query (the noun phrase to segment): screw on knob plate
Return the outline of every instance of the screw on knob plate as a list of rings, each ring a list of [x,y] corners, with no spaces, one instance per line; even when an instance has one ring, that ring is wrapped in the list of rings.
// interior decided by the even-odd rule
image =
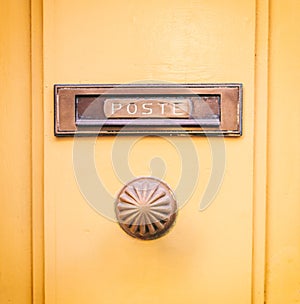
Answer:
[[[162,236],[167,232],[174,222],[177,214],[177,205],[172,191],[167,184],[153,177],[141,177],[136,179],[135,179],[123,187],[118,196],[115,205],[115,210],[117,219],[122,229],[131,236],[137,238],[145,240],[149,240],[158,238]]]

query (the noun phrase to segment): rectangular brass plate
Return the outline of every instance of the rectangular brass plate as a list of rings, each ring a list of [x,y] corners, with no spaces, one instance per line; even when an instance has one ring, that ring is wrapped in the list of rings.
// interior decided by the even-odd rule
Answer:
[[[54,85],[55,97],[55,136],[87,135],[86,136],[126,134],[128,135],[145,134],[153,135],[158,134],[174,135],[237,136],[242,135],[242,123],[241,119],[242,107],[242,84],[184,84],[180,85],[158,84],[151,84],[147,85]]]

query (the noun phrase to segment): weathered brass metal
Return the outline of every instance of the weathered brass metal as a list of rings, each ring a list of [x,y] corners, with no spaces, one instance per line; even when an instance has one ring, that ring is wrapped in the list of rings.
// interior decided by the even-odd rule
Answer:
[[[88,136],[123,134],[142,134],[193,135],[211,135],[238,136],[242,135],[242,84],[220,84],[210,85],[202,84],[180,85],[156,85],[55,85],[55,136],[63,136],[84,135]]]
[[[166,234],[175,221],[177,211],[177,205],[172,190],[163,182],[155,178],[149,177],[140,177],[130,182],[120,191],[115,204],[115,210],[117,219],[122,229],[130,236],[144,240],[149,240],[158,238]]]

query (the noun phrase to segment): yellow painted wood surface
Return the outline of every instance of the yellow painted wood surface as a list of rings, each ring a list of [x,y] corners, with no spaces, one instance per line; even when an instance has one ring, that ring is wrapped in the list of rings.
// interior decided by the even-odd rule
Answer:
[[[300,105],[297,92],[300,76],[300,62],[299,58],[300,48],[300,40],[299,35],[300,21],[299,17],[300,7],[299,1],[290,1],[284,2],[277,0],[272,1],[270,19],[270,68],[269,73],[270,77],[268,151],[268,207],[267,230],[267,260],[266,283],[266,301],[271,304],[292,303],[300,303],[300,179],[300,132]]]
[[[207,1],[111,1],[107,2],[89,1],[88,5],[81,1],[49,1],[44,1],[45,164],[45,269],[46,303],[225,303],[251,303],[252,257],[253,158],[255,39],[255,20],[256,10],[254,1],[225,2],[219,0]],[[53,133],[53,84],[58,83],[127,83],[152,80],[177,83],[188,82],[242,82],[244,86],[244,137],[226,140],[226,170],[223,184],[215,201],[205,212],[199,212],[200,201],[208,182],[211,172],[212,154],[208,141],[204,138],[193,138],[191,142],[200,160],[199,175],[196,188],[187,205],[181,209],[174,229],[166,237],[150,242],[142,242],[130,238],[114,223],[99,215],[90,207],[81,194],[75,179],[72,160],[74,139],[70,138],[54,138]],[[174,139],[144,138],[132,147],[128,159],[134,175],[150,175],[149,163],[154,156],[164,158],[167,169],[164,179],[174,190],[179,182],[181,171],[180,155],[175,147],[181,144],[188,144],[189,139],[179,138]],[[112,165],[112,152],[116,144],[126,144],[131,138],[102,138],[96,140],[95,151],[96,167],[103,183],[112,196],[106,203],[111,203],[122,185],[115,172],[120,169]],[[123,161],[127,163],[127,152],[124,150]]]
[[[43,175],[44,171],[44,136],[43,127],[44,121],[43,112],[43,25],[43,5],[41,0],[31,0],[30,6],[31,10],[31,98],[32,142],[31,146],[32,160],[32,204],[31,208],[32,214],[32,299],[33,303],[44,303],[44,195],[43,191],[44,187],[44,179]]]
[[[299,106],[296,91],[299,74],[299,4],[297,0],[245,1],[227,3],[218,0],[208,1],[114,1],[103,3],[92,0],[88,3],[80,1],[1,1],[0,69],[1,105],[1,163],[0,303],[161,303],[290,303],[300,303],[300,286],[299,165]],[[193,137],[192,142],[200,161],[199,179],[188,204],[181,208],[175,228],[164,238],[146,243],[134,240],[124,234],[117,225],[96,213],[81,196],[73,171],[73,139],[53,137],[53,83],[129,83],[138,81],[153,82],[242,82],[244,86],[244,136],[238,139],[226,139],[226,168],[224,182],[213,204],[205,212],[198,212],[199,204],[211,172],[212,156],[208,139]],[[128,163],[134,175],[150,175],[153,156],[163,158],[167,170],[163,177],[174,190],[179,182],[182,167],[178,145],[191,143],[186,139],[143,138],[133,144],[128,157]],[[95,163],[102,183],[114,197],[122,185],[111,162],[113,149],[126,146],[134,138],[99,138],[95,144]]]
[[[0,303],[31,303],[31,178],[31,88],[30,65],[30,5],[28,0],[14,0],[12,1],[1,1],[0,16],[0,96],[1,108],[0,131],[0,172],[1,202],[0,223],[1,227],[0,234]]]

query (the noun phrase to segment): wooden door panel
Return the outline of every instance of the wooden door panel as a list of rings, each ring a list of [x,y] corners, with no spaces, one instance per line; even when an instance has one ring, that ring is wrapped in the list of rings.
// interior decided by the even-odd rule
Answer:
[[[208,1],[156,1],[152,2],[130,1],[111,1],[106,3],[97,1],[57,1],[45,0],[44,5],[44,72],[45,132],[45,282],[47,303],[172,303],[251,303],[252,253],[253,134],[255,15],[255,3],[251,1],[234,1],[230,3],[218,0]],[[151,175],[149,164],[154,157],[161,157],[165,163],[166,171],[162,178],[175,190],[181,178],[181,155],[177,148],[181,145],[191,145],[196,152],[200,165],[196,167],[198,180],[187,204],[180,210],[176,224],[169,234],[155,241],[143,242],[130,238],[118,226],[93,210],[82,195],[74,175],[73,160],[74,138],[55,138],[53,134],[53,85],[57,83],[128,83],[149,81],[178,83],[203,82],[209,83],[239,82],[244,84],[244,134],[242,138],[226,139],[143,138],[131,146],[128,158],[125,150],[124,161],[130,165],[134,176]],[[116,146],[126,145],[133,138],[99,137],[95,145],[95,162],[101,182],[111,195],[111,203],[122,186],[118,173],[119,168],[112,165],[112,154]],[[211,175],[213,156],[211,143],[224,143],[226,151],[226,168],[222,185],[210,207],[200,213],[199,206]]]

